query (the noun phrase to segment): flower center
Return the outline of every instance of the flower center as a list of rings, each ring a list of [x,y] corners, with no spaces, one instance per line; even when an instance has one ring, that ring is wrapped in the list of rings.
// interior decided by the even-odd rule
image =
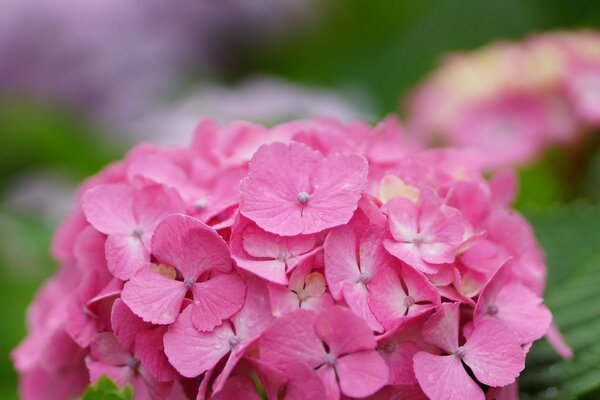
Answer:
[[[416,246],[420,246],[424,241],[423,235],[419,233],[415,235],[412,241]]]
[[[415,304],[415,301],[410,295],[405,297],[404,302],[405,307],[410,307]]]
[[[303,205],[307,203],[309,200],[310,195],[306,192],[303,191],[303,192],[298,193],[297,198],[298,202]]]
[[[496,315],[499,311],[499,310],[498,306],[494,304],[491,304],[487,306],[487,314],[492,316]]]
[[[131,370],[137,370],[138,366],[139,366],[140,362],[137,358],[133,357],[128,360],[127,365]]]
[[[135,238],[141,240],[142,236],[144,232],[142,228],[138,227],[135,227],[132,231],[131,235]]]
[[[325,357],[325,364],[330,367],[333,367],[335,364],[337,360],[337,358],[334,354],[328,353]]]
[[[359,281],[365,284],[366,284],[371,280],[371,276],[372,277],[370,272],[361,272],[360,275]]]
[[[195,283],[194,279],[190,278],[186,278],[184,281],[184,285],[188,288],[191,288],[194,284]]]
[[[208,204],[208,201],[205,199],[200,199],[196,201],[194,205],[195,207],[198,211],[201,211],[207,208]]]
[[[231,336],[228,340],[228,342],[231,347],[235,347],[236,346],[240,343],[240,339],[236,336]]]
[[[277,259],[282,262],[287,263],[288,260],[291,256],[292,255],[288,252],[284,250],[280,252],[278,257]]]
[[[383,351],[384,351],[387,353],[391,353],[393,352],[395,348],[395,344],[391,342],[387,342],[383,347]]]
[[[460,359],[464,358],[464,357],[466,353],[465,349],[461,346],[462,347],[459,347],[455,353],[456,356]]]

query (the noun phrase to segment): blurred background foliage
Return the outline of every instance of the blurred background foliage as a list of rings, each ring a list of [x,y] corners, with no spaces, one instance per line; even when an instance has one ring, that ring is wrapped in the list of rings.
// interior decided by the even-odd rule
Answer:
[[[402,96],[435,66],[441,55],[449,51],[473,49],[498,39],[519,39],[533,32],[584,27],[600,28],[600,2],[593,0],[443,0],[395,1],[331,0],[322,5],[309,24],[295,28],[291,34],[269,47],[248,43],[233,49],[236,53],[224,69],[214,68],[210,74],[189,72],[184,82],[215,81],[230,85],[257,74],[275,75],[300,84],[316,85],[338,91],[358,93],[372,103],[372,116],[374,120],[399,109]],[[60,192],[62,182],[77,182],[122,156],[133,139],[122,136],[118,129],[97,123],[86,115],[70,108],[15,95],[0,94],[0,226],[0,291],[4,329],[0,339],[0,399],[15,398],[16,377],[7,354],[25,334],[24,314],[35,290],[56,267],[48,252],[52,233],[69,203],[70,192]],[[600,209],[594,204],[600,197],[600,152],[593,155],[586,171],[582,171],[585,199],[566,191],[570,184],[556,169],[565,160],[559,152],[534,165],[520,170],[521,190],[516,206],[530,218],[547,253],[549,265],[548,303],[577,354],[574,362],[559,361],[544,342],[536,345],[521,387],[532,398],[597,399],[600,389]],[[45,204],[13,195],[23,178],[38,174],[48,178],[40,190],[46,195]]]

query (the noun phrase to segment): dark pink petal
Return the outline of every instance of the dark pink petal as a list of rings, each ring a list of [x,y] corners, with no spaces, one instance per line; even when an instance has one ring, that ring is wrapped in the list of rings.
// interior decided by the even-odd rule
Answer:
[[[107,238],[105,246],[106,256],[109,271],[117,278],[123,280],[127,280],[142,268],[149,264],[150,260],[150,252],[141,240],[129,234],[112,234]]]
[[[169,361],[179,373],[186,377],[195,377],[214,367],[221,358],[231,351],[229,340],[234,334],[229,324],[225,323],[215,328],[213,331],[204,333],[200,332],[192,325],[191,314],[191,306],[188,306],[177,319],[174,324],[170,325],[167,332],[164,336],[164,349]]]
[[[204,282],[198,282],[193,285],[191,289],[194,297],[194,302],[192,308],[192,323],[199,331],[209,331],[226,319],[230,317],[240,309],[244,303],[246,288],[244,282],[237,273],[234,273],[218,275]]]
[[[173,279],[160,273],[159,267],[151,266],[141,271],[134,276],[125,285],[122,292],[121,297],[127,306],[137,315],[147,322],[151,322],[157,324],[169,324],[175,321],[179,313],[184,298],[188,290],[184,283]]]
[[[164,352],[163,337],[166,331],[166,327],[157,327],[153,329],[146,329],[138,333],[135,339],[135,353],[144,369],[155,379],[160,382],[169,382],[174,380],[177,376],[176,372],[169,362]]]
[[[390,343],[384,345],[380,353],[385,360],[389,368],[390,373],[388,381],[388,384],[393,385],[413,385],[418,383],[413,368],[413,359],[414,355],[422,350],[420,346],[413,341],[407,340],[396,344]]]
[[[515,383],[504,387],[490,387],[486,395],[486,400],[519,400],[519,395],[518,386],[516,382]]]
[[[284,367],[299,363],[303,363],[312,368],[322,364],[325,359],[326,353],[321,341],[316,335],[314,331],[315,321],[317,317],[317,313],[311,311],[301,310],[297,310],[286,315],[276,320],[263,334],[260,339],[260,356],[262,361],[275,367]]]
[[[342,297],[342,291],[344,284],[348,283],[352,284],[356,282],[360,279],[360,272],[357,257],[357,242],[354,231],[348,226],[344,226],[332,230],[327,237],[324,246],[325,270],[325,275],[329,289],[336,300]]]
[[[356,315],[348,309],[339,306],[335,306],[324,310],[319,313],[315,321],[314,327],[316,335],[328,345],[331,353],[337,356],[348,353],[364,350],[374,349],[376,344],[373,333],[364,320]],[[354,332],[350,336],[348,332]]]
[[[458,338],[459,320],[460,314],[459,307],[459,303],[443,303],[437,311],[425,322],[422,333],[424,341],[429,344],[434,345],[444,350],[449,353],[454,353],[458,348],[459,343]]]
[[[194,218],[179,214],[175,214],[164,219],[157,227],[152,240],[152,252],[156,259],[161,263],[177,268],[185,279],[196,280],[204,271],[209,270],[217,272],[227,272],[231,269],[232,265],[229,249],[225,242],[214,229]]]
[[[477,325],[464,346],[465,355],[463,360],[471,369],[479,381],[490,386],[504,386],[513,383],[520,373],[524,369],[525,353],[521,347],[518,337],[505,325],[501,322],[490,320],[484,320]]]
[[[133,370],[126,365],[120,365],[118,366],[95,361],[89,358],[86,361],[86,365],[90,375],[91,382],[96,382],[102,376],[106,376],[115,382],[118,386],[123,387],[130,383],[135,373]]]
[[[387,383],[389,371],[387,365],[381,356],[375,350],[352,353],[338,359],[335,366],[339,380],[340,389],[345,395],[355,397],[364,397],[373,394]]]
[[[297,198],[299,193],[303,192],[310,193],[311,189],[310,177],[322,156],[317,152],[300,143],[292,143],[288,145],[281,143],[273,143],[269,145],[262,145],[254,155],[249,165],[250,175],[240,183],[240,189],[242,197],[240,205],[240,213],[255,222],[266,231],[281,235],[292,236],[302,233],[309,233],[310,227],[305,227],[302,215],[302,207]]]
[[[303,210],[302,218],[304,225],[303,233],[314,233],[347,223],[351,218],[358,206],[358,202],[366,186],[368,167],[368,163],[363,156],[356,154],[333,154],[320,162],[314,172],[311,181],[313,191],[310,199]]]
[[[82,206],[87,220],[99,231],[106,234],[130,234],[136,223],[133,211],[133,202],[135,190],[130,186],[123,184],[102,184],[94,187],[88,190],[83,197]]]
[[[421,388],[417,385],[398,385],[396,386],[387,386],[383,388],[379,391],[373,395],[364,400],[430,400],[423,392]]]
[[[424,352],[419,352],[414,357],[414,365],[415,373],[420,386],[428,397],[433,400],[484,400],[485,396],[483,392],[475,382],[468,375],[459,358],[454,355],[442,356],[438,356]]]
[[[117,299],[113,305],[111,315],[111,324],[113,332],[117,340],[123,349],[130,351],[133,350],[134,340],[138,332],[150,328],[151,325],[144,321],[132,312],[128,306],[124,303],[122,299]]]
[[[241,347],[246,347],[259,337],[271,322],[274,319],[270,311],[270,305],[269,294],[265,283],[258,279],[250,279],[246,281],[247,290],[243,307],[237,313],[230,318],[235,328],[236,334],[243,342]]]
[[[261,398],[257,391],[253,381],[248,376],[238,375],[228,379],[221,390],[215,393],[211,398],[213,400],[260,400]]]

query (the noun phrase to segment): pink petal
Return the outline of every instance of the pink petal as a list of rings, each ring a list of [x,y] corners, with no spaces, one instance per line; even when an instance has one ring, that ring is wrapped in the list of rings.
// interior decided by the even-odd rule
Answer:
[[[94,187],[88,190],[83,197],[82,206],[87,220],[99,231],[106,234],[130,234],[136,223],[132,209],[135,190],[130,186],[123,184],[102,184]]]
[[[468,375],[459,358],[454,355],[442,356],[438,356],[423,352],[419,352],[414,357],[414,364],[415,374],[419,382],[420,386],[428,397],[433,400],[484,400],[485,396],[483,392],[475,382]]]
[[[209,270],[219,272],[228,272],[232,266],[229,248],[225,242],[214,229],[194,218],[179,214],[175,214],[164,219],[157,227],[152,240],[152,253],[159,262],[176,268],[180,271],[184,278],[196,280],[204,271]]]
[[[552,322],[546,334],[546,338],[554,350],[563,358],[568,360],[572,358],[574,355],[572,348],[567,344],[562,335],[555,322]]]
[[[97,334],[90,346],[90,354],[93,359],[99,362],[115,366],[119,366],[126,365],[132,359],[131,355],[124,350],[119,344],[113,334],[108,332],[105,332]]]
[[[199,331],[209,331],[226,319],[230,317],[240,309],[244,303],[245,294],[246,290],[244,282],[237,273],[231,273],[218,275],[204,282],[198,282],[193,285],[191,289],[194,297],[194,303],[192,307],[192,323]]]
[[[348,309],[338,306],[334,306],[319,313],[314,326],[316,335],[328,345],[331,353],[338,356],[344,354],[364,350],[374,349],[376,344],[373,333],[364,320],[356,315]],[[354,332],[349,336],[348,332]]]
[[[321,399],[326,397],[325,388],[319,376],[311,369],[302,364],[298,364],[287,371],[287,375],[294,378],[290,379],[286,385],[285,390],[285,400]]]
[[[121,294],[121,298],[133,312],[147,322],[151,322],[157,324],[169,324],[175,321],[179,313],[184,298],[188,290],[184,283],[170,278],[158,272],[157,267],[153,266],[142,270],[134,276],[125,285]]]
[[[296,293],[290,291],[288,287],[274,284],[269,284],[268,290],[269,288],[270,301],[273,315],[276,317],[280,317],[286,313],[291,312],[300,308],[300,301]]]
[[[379,391],[373,395],[364,400],[430,400],[423,392],[421,388],[417,385],[399,385],[397,386],[386,386]]]
[[[324,400],[336,400],[340,399],[340,391],[336,375],[334,368],[328,367],[322,367],[316,371],[323,384],[325,391]]]
[[[260,356],[262,361],[275,367],[284,367],[298,363],[303,363],[312,368],[322,364],[325,359],[326,353],[321,341],[316,335],[314,331],[314,325],[318,314],[312,311],[298,310],[285,315],[274,322],[263,334],[260,339]]]
[[[233,257],[236,263],[240,268],[252,273],[257,276],[274,283],[285,285],[288,283],[288,278],[286,272],[286,264],[279,260],[255,260],[245,259],[235,256]]]
[[[497,319],[505,323],[516,332],[523,344],[532,342],[542,337],[547,331],[552,319],[551,313],[544,305],[542,299],[524,286],[512,280],[509,269],[503,268],[496,275],[483,291],[480,296],[474,314],[475,326],[481,320],[490,318]],[[490,307],[494,308],[490,314]]]
[[[335,299],[341,299],[343,286],[347,283],[354,284],[360,277],[360,272],[357,259],[357,242],[354,231],[349,226],[344,226],[332,230],[327,237],[324,247],[325,276],[330,290]]]
[[[435,273],[437,270],[423,261],[420,249],[416,244],[412,243],[397,242],[392,240],[386,239],[384,242],[385,249],[393,256],[424,273]]]
[[[441,301],[440,296],[437,290],[429,281],[425,276],[408,266],[402,266],[402,277],[407,289],[408,293],[416,304],[409,306],[408,315],[414,315],[424,311],[436,305],[440,304]]]
[[[150,325],[134,314],[122,299],[117,299],[113,305],[111,315],[111,324],[113,332],[117,340],[123,349],[131,351],[133,348],[135,337],[140,330],[148,329]]]
[[[360,267],[361,273],[368,273],[371,277],[382,265],[389,265],[393,260],[383,246],[383,242],[385,234],[384,230],[380,228],[370,228],[362,235],[359,249]]]
[[[199,332],[192,324],[191,315],[192,307],[188,306],[177,319],[175,323],[169,326],[168,330],[164,337],[164,349],[169,361],[177,371],[186,377],[193,378],[214,367],[221,358],[231,351],[229,340],[234,334],[229,324],[223,324],[217,327],[213,331],[205,333]]]
[[[131,382],[134,375],[134,371],[126,365],[121,365],[117,366],[95,361],[91,359],[86,359],[86,365],[89,372],[91,382],[96,382],[102,376],[106,376],[115,382],[118,386],[123,387]]]
[[[237,400],[241,399],[250,400],[260,400],[261,398],[257,391],[253,381],[248,376],[238,375],[228,379],[221,390],[215,393],[211,398],[213,400]]]
[[[177,376],[177,374],[169,362],[164,352],[163,338],[166,331],[166,327],[157,327],[153,329],[146,329],[138,333],[135,340],[135,353],[144,369],[155,379],[160,382],[169,382],[174,380]]]
[[[184,205],[182,200],[177,191],[161,185],[154,184],[146,186],[134,194],[133,207],[133,212],[139,227],[149,234],[154,231],[159,222],[168,216],[175,213],[183,211]]]
[[[117,278],[123,280],[127,280],[142,268],[149,264],[150,260],[150,252],[141,240],[129,234],[112,234],[107,238],[105,246],[106,256],[109,271]]]
[[[504,387],[490,387],[486,395],[486,400],[519,400],[518,386],[516,382],[515,383]]]
[[[419,215],[419,211],[417,205],[408,199],[401,197],[391,198],[385,205],[384,209],[388,215],[389,227],[391,234],[395,241],[405,243],[411,243],[419,231],[418,219]]]
[[[368,163],[364,157],[356,154],[333,154],[320,162],[315,170],[311,180],[313,191],[311,198],[304,208],[302,216],[304,227],[304,233],[314,233],[347,223],[351,218],[358,206],[358,202],[366,186],[368,167]]]
[[[417,384],[417,380],[414,371],[412,362],[414,355],[421,351],[421,347],[413,341],[408,340],[396,344],[390,343],[386,345],[382,346],[382,350],[380,353],[385,360],[389,368],[390,373],[388,381],[388,384],[393,385],[412,385]]]
[[[247,288],[246,295],[243,307],[234,315],[230,318],[235,328],[236,334],[243,342],[243,346],[247,347],[250,343],[260,336],[274,318],[271,314],[270,307],[269,293],[264,282],[258,279],[247,279],[246,284]]]
[[[478,324],[464,346],[465,354],[463,360],[471,369],[479,381],[490,386],[505,386],[514,382],[524,368],[525,354],[521,347],[517,336],[503,323],[492,320],[484,320]]]
[[[279,236],[265,231],[257,227],[250,226],[243,230],[242,237],[244,250],[253,257],[262,258],[268,258],[277,259],[284,251],[291,256],[296,256],[311,251],[315,246],[315,237],[312,235],[302,235],[290,237]]]
[[[369,293],[368,302],[372,311],[379,321],[388,329],[395,325],[396,321],[406,315],[408,308],[405,303],[406,295],[399,277],[395,271],[389,267],[384,267],[377,271],[373,278],[369,283]]]
[[[269,145],[262,145],[254,155],[249,165],[250,175],[240,183],[240,189],[242,197],[240,205],[240,213],[255,222],[266,231],[281,235],[292,236],[302,233],[311,233],[304,225],[301,205],[296,198],[300,192],[311,192],[310,177],[318,161],[321,157],[319,153],[299,143],[292,143],[288,145],[281,143],[273,143]]]
[[[460,311],[459,310],[459,303],[443,303],[438,310],[428,319],[424,325],[422,334],[424,340],[428,343],[439,347],[449,353],[454,353],[458,348],[458,335]]]
[[[354,284],[348,284],[344,285],[343,292],[344,298],[349,306],[355,314],[364,320],[368,325],[371,330],[379,332],[383,331],[383,328],[374,315],[370,307],[368,300],[369,292],[364,284],[359,282]]]
[[[389,371],[387,365],[381,356],[375,350],[363,351],[347,355],[338,359],[335,366],[339,379],[339,383],[341,390],[345,395],[355,397],[364,397],[373,394],[387,383]]]

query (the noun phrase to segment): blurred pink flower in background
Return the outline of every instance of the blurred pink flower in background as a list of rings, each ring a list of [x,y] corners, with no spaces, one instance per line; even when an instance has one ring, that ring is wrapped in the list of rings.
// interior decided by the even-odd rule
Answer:
[[[499,42],[472,52],[453,54],[445,58],[440,67],[428,77],[407,99],[407,110],[410,130],[428,144],[479,148],[483,153],[488,168],[526,164],[535,161],[548,148],[554,145],[575,144],[587,131],[600,125],[600,33],[592,31],[576,31],[533,35],[522,42]]]

